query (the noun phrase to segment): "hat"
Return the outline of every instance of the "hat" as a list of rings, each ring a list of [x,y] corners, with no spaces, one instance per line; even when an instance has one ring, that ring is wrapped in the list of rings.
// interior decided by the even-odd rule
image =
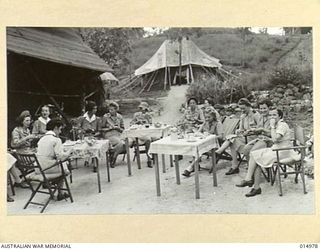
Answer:
[[[216,104],[215,106],[214,104],[214,108],[218,110],[223,110],[224,108],[224,106],[220,104]]]
[[[238,102],[239,105],[251,106],[250,107],[252,106],[248,99],[246,98],[241,98]]]
[[[111,106],[115,107],[118,112],[119,108],[119,104],[117,102],[113,101],[112,101],[108,103],[109,108]]]
[[[233,106],[227,106],[226,109],[226,111],[233,112],[235,110],[231,107]]]
[[[233,110],[236,112],[242,112],[241,108],[238,107]]]
[[[234,109],[238,107],[238,104],[234,103],[231,103],[230,106],[233,110]]]
[[[25,110],[23,111],[22,111],[20,115],[17,117],[16,121],[20,124],[22,123],[25,118],[26,117],[30,116],[31,117],[30,111],[26,110]]]
[[[146,102],[141,102],[139,106],[138,107],[144,110],[145,110],[149,111],[150,109],[149,108],[149,104]]]

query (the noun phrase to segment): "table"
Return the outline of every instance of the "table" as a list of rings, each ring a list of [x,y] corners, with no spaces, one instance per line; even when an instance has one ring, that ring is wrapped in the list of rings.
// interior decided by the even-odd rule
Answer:
[[[134,129],[130,128],[123,131],[122,136],[125,140],[126,151],[127,153],[127,157],[128,175],[131,176],[132,174],[131,169],[131,165],[129,147],[129,138],[131,138],[135,139],[136,144],[137,160],[138,169],[141,169],[140,151],[139,148],[139,138],[148,137],[152,138],[153,137],[157,138],[161,138],[168,135],[171,126],[169,125],[163,125],[160,127],[156,127],[152,125],[148,126],[150,127],[145,127],[145,125],[141,125]],[[162,157],[164,163],[164,155]],[[165,172],[165,167],[164,170]]]
[[[180,182],[180,177],[178,159],[178,155],[186,155],[195,157],[195,193],[196,199],[200,199],[199,176],[199,168],[198,170],[200,156],[205,153],[211,151],[212,156],[213,178],[213,186],[217,186],[216,165],[215,153],[215,149],[218,148],[218,141],[216,135],[210,135],[204,138],[196,137],[194,142],[190,142],[186,139],[182,139],[172,140],[170,136],[166,137],[162,139],[151,143],[151,146],[149,152],[155,156],[155,170],[156,182],[157,196],[161,196],[160,185],[159,165],[158,158],[158,154],[164,154],[175,155],[175,163],[176,181],[179,186]]]
[[[85,141],[81,143],[69,142],[65,142],[63,145],[64,150],[68,150],[71,146],[73,149],[73,154],[68,158],[72,160],[75,159],[83,159],[88,158],[95,159],[97,167],[97,171],[98,187],[99,193],[101,193],[101,189],[99,161],[100,161],[105,157],[106,157],[106,161],[107,175],[108,182],[110,182],[110,169],[108,151],[109,153],[109,140],[96,140],[94,144],[90,145],[86,142]]]

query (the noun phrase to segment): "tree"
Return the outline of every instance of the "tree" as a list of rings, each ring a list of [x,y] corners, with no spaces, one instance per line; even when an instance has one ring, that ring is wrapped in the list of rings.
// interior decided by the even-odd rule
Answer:
[[[240,27],[242,28],[237,28],[237,32],[238,31],[240,36],[242,40],[243,49],[242,58],[242,66],[245,67],[247,65],[245,57],[246,53],[246,44],[251,41],[248,41],[247,38],[250,33],[251,35],[250,27]]]
[[[85,43],[86,43],[104,60],[118,73],[122,73],[130,63],[129,56],[131,52],[131,41],[142,37],[144,33],[143,28],[85,28],[81,30],[81,34]]]

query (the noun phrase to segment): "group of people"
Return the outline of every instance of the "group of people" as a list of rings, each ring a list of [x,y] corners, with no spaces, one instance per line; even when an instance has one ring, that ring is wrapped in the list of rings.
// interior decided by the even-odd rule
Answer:
[[[64,126],[65,125],[61,119],[55,118],[50,120],[50,110],[48,105],[41,106],[41,112],[39,118],[33,122],[29,110],[22,111],[20,115],[16,118],[17,125],[13,130],[11,136],[10,148],[16,152],[23,154],[36,153],[43,167],[47,166],[58,160],[66,159],[72,152],[71,151],[63,152],[62,142],[59,137]],[[121,135],[124,129],[124,123],[122,115],[119,112],[119,104],[113,101],[108,103],[108,111],[100,117],[96,116],[97,110],[96,102],[90,101],[86,105],[84,114],[73,121],[73,126],[72,130],[79,131],[87,135],[96,136],[110,141],[111,147],[111,167],[114,167],[119,154],[125,153],[125,143]],[[138,124],[152,124],[152,119],[148,103],[142,101],[139,106],[139,112],[135,113],[129,125]],[[21,173],[15,165],[9,170],[14,178],[14,186],[22,188],[30,188],[20,177]],[[148,157],[147,166],[152,168],[151,158],[148,153],[151,142],[151,138],[146,137],[139,139],[139,145],[145,145]],[[65,197],[66,194],[59,194],[57,198]],[[7,196],[7,201],[14,201],[11,197]],[[136,142],[129,140],[130,147]],[[52,171],[59,171],[53,168]],[[64,171],[68,172],[67,167]]]
[[[276,160],[276,154],[272,149],[279,147],[287,147],[291,146],[292,131],[284,120],[282,111],[272,107],[270,100],[266,99],[259,102],[259,111],[254,111],[251,104],[248,99],[244,98],[240,99],[238,103],[238,108],[241,112],[241,115],[235,114],[240,111],[234,110],[234,114],[229,114],[222,108],[215,108],[207,102],[204,103],[201,109],[196,98],[190,98],[187,103],[187,107],[182,118],[178,123],[188,132],[205,132],[216,135],[220,143],[220,147],[215,151],[218,158],[229,148],[232,160],[231,167],[226,173],[226,175],[233,175],[239,173],[239,163],[238,154],[244,155],[248,162],[248,170],[245,179],[236,185],[238,187],[254,187],[246,194],[246,198],[261,194],[260,181],[261,168],[270,168]],[[225,135],[222,126],[222,122],[226,117],[237,118],[241,119],[239,125],[234,134],[229,135]],[[286,158],[298,159],[299,155],[293,150],[280,151],[280,160]],[[194,160],[191,165],[183,172],[184,176],[189,177],[194,170]],[[217,110],[224,110],[219,114]]]
[[[259,101],[259,112],[253,110],[250,102],[245,97],[239,100],[238,105],[241,115],[230,114],[220,106],[214,106],[207,102],[200,106],[197,99],[193,97],[187,101],[187,106],[182,117],[176,125],[188,133],[197,132],[215,134],[221,146],[216,150],[217,158],[229,148],[231,153],[232,161],[231,167],[225,175],[239,174],[238,153],[245,155],[249,166],[245,179],[235,186],[239,187],[254,186],[246,196],[248,197],[261,194],[260,179],[261,167],[266,168],[271,167],[276,156],[271,148],[277,147],[290,146],[291,133],[289,127],[283,119],[282,111],[271,107],[272,103],[268,100]],[[43,105],[40,116],[32,125],[32,118],[29,111],[23,111],[17,119],[17,125],[12,132],[10,147],[18,153],[36,152],[40,162],[45,166],[52,164],[58,160],[66,160],[73,150],[63,152],[62,142],[59,136],[64,125],[60,119],[49,119],[50,113],[49,106]],[[108,103],[107,111],[98,118],[97,113],[98,108],[95,102],[89,101],[85,107],[85,113],[73,122],[73,131],[81,131],[87,134],[109,140],[111,147],[111,167],[115,167],[118,155],[126,152],[125,143],[121,133],[125,130],[123,118],[119,111],[119,104],[113,101]],[[135,113],[129,125],[140,124],[153,124],[148,103],[142,101],[139,106],[139,112]],[[228,116],[233,118],[238,117],[240,121],[239,126],[233,135],[225,135],[222,123]],[[10,171],[14,178],[16,187],[29,188],[21,179],[17,168],[13,166]],[[151,158],[148,153],[152,138],[139,138],[139,145],[145,145],[147,153],[147,166],[152,167]],[[188,178],[194,170],[194,159],[182,174]],[[280,151],[280,158],[287,157],[295,157],[293,151]],[[67,194],[58,192],[58,200],[66,198]],[[130,139],[128,144],[132,146],[136,141]],[[49,171],[59,171],[58,166]],[[8,195],[8,201],[12,200]]]

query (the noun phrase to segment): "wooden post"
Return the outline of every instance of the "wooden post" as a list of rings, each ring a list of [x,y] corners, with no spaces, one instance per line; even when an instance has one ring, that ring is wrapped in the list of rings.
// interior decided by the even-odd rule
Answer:
[[[191,64],[189,64],[190,70],[191,75],[192,83],[194,83],[194,77],[192,68]]]
[[[170,66],[168,69],[168,75],[169,85],[169,89],[171,89],[171,77]]]
[[[157,196],[161,196],[160,183],[160,179],[159,166],[158,155],[156,154],[155,153],[153,157],[155,160],[155,172],[156,182],[156,186]]]
[[[183,84],[182,83],[181,77],[182,71],[182,37],[179,37],[179,85]]]
[[[165,69],[164,80],[164,90],[166,90],[167,80],[167,67],[165,67],[164,71]]]

